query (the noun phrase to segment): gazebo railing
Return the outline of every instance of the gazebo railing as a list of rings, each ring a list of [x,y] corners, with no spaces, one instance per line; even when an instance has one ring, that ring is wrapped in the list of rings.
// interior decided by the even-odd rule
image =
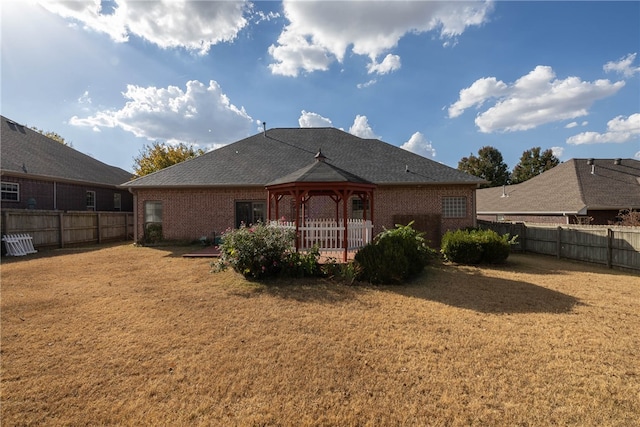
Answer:
[[[300,238],[300,250],[307,250],[316,246],[322,251],[336,251],[344,249],[344,222],[341,218],[337,223],[335,219],[308,219],[298,227]],[[353,219],[347,219],[347,250],[359,249],[371,242],[373,235],[373,226],[371,220]],[[295,222],[278,220],[279,221],[271,221],[270,225],[295,229]]]

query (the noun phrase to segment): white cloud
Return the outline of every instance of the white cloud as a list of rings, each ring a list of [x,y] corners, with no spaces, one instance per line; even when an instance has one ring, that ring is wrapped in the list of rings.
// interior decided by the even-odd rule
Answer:
[[[353,124],[350,128],[348,132],[352,134],[361,138],[370,139],[380,139],[380,137],[375,134],[372,129],[368,122],[367,116],[362,115],[357,115],[354,120]]]
[[[578,126],[578,123],[574,121],[574,122],[569,123],[564,127],[568,129],[573,128]]]
[[[467,88],[460,91],[460,99],[449,107],[449,117],[453,118],[462,114],[464,110],[474,105],[481,106],[490,99],[495,99],[494,105],[476,116],[475,122],[481,132],[490,133],[497,131],[519,131],[531,129],[547,123],[574,119],[588,114],[588,109],[596,100],[613,95],[625,85],[624,81],[612,83],[608,80],[598,80],[594,82],[583,81],[576,77],[569,77],[563,80],[557,79],[551,67],[538,65],[534,70],[511,84],[507,84],[492,77],[480,79]]]
[[[391,72],[395,71],[401,68],[401,64],[400,57],[397,55],[388,54],[381,63],[375,62],[375,59],[367,66],[369,74],[374,73],[381,75],[387,74]]]
[[[552,152],[555,157],[559,159],[563,156],[564,152],[564,147],[554,146],[555,147],[551,147]]]
[[[284,0],[283,5],[285,17],[289,22],[280,35],[276,44],[270,46],[269,51],[275,62],[269,65],[272,73],[289,76],[297,76],[300,71],[309,72],[328,69],[329,65],[335,61],[342,62],[349,48],[354,54],[369,56],[371,63],[370,72],[390,72],[400,67],[397,55],[388,56],[378,65],[376,58],[395,47],[402,37],[410,33],[415,34],[439,30],[441,39],[453,39],[462,34],[469,26],[479,26],[486,22],[494,4],[486,1],[470,2],[384,2],[380,1],[324,2],[305,2]]]
[[[639,161],[640,159],[640,151],[639,151],[635,153],[634,158],[638,159]]]
[[[631,77],[635,74],[640,72],[640,66],[635,67],[632,65],[635,60],[637,53],[631,53],[616,62],[611,61],[605,64],[603,68],[605,72],[616,72],[623,75],[625,77]]]
[[[436,151],[431,142],[427,140],[423,134],[419,132],[415,132],[410,138],[409,140],[399,147],[401,148],[427,158],[436,156]]]
[[[302,110],[301,115],[298,120],[300,128],[325,127],[333,127],[331,120],[320,115],[319,114]]]
[[[208,86],[196,80],[187,82],[185,91],[175,86],[170,86],[166,88],[144,87],[129,85],[123,95],[128,101],[120,110],[104,110],[85,118],[72,117],[69,122],[71,125],[98,128],[120,128],[137,136],[153,140],[163,140],[169,143],[182,142],[201,144],[226,144],[247,136],[253,128],[253,119],[242,109],[232,105],[216,81],[210,81]]]
[[[454,118],[459,116],[463,113],[465,109],[469,108],[475,105],[482,106],[486,100],[504,95],[507,91],[508,87],[504,82],[498,80],[494,77],[483,78],[476,81],[468,88],[462,89],[459,94],[459,100],[449,107],[449,117]]]
[[[63,17],[82,22],[84,28],[107,34],[116,42],[126,42],[132,34],[164,48],[182,47],[205,55],[211,46],[219,43],[232,41],[247,24],[245,14],[250,12],[250,5],[243,1],[202,1],[172,0],[150,1],[114,0],[114,11],[106,13],[102,12],[101,0],[85,1],[68,1],[52,0],[39,2],[44,8]]]
[[[364,83],[359,83],[355,86],[359,89],[361,89],[369,87],[377,83],[377,79],[372,79]]]
[[[640,137],[640,113],[636,113],[626,117],[622,116],[618,116],[614,118],[607,123],[607,131],[603,133],[593,132],[584,132],[566,139],[566,143],[573,145],[607,143],[624,143]]]

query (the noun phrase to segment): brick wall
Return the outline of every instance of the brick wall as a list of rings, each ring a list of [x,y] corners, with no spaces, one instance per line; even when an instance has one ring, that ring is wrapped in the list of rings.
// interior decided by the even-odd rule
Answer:
[[[262,187],[250,188],[206,189],[135,189],[136,241],[143,237],[145,201],[160,201],[163,206],[163,235],[165,239],[191,240],[206,236],[211,238],[214,232],[217,236],[235,224],[235,201],[266,201],[268,192]],[[471,185],[425,186],[380,186],[374,192],[374,234],[394,226],[394,216],[401,215],[409,216],[414,215],[442,214],[442,198],[449,196],[462,196],[467,198],[467,215],[463,218],[443,218],[440,230],[442,234],[448,230],[475,225],[475,186]],[[308,207],[308,217],[333,218],[335,214],[335,203],[326,197],[317,197],[310,200]],[[290,201],[285,198],[280,203],[279,216],[289,220],[293,214]],[[347,208],[351,216],[351,202]],[[272,214],[275,220],[275,211],[272,206]],[[341,204],[338,212],[342,212]]]

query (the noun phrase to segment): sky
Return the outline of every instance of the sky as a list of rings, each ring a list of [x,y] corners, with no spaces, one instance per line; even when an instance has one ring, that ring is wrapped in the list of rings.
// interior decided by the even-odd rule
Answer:
[[[488,145],[498,149],[511,170],[525,150],[535,147],[551,149],[561,161],[577,158],[640,158],[640,2],[556,1],[439,2],[431,1],[147,1],[113,0],[58,1],[4,0],[0,5],[1,23],[0,114],[21,124],[60,134],[76,149],[103,162],[133,172],[135,156],[155,141],[171,144],[183,142],[208,151],[260,132],[264,128],[335,127],[361,137],[378,139],[455,168],[459,160]]]

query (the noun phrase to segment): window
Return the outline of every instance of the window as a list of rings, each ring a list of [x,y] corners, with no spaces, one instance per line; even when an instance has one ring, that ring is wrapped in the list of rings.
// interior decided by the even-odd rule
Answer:
[[[121,209],[121,194],[119,193],[114,193],[114,210],[116,211],[120,211]]]
[[[467,197],[443,197],[442,202],[442,214],[443,218],[463,218],[467,216]]]
[[[238,201],[236,204],[236,227],[239,227],[243,224],[247,225],[265,221],[266,217],[266,203],[263,201]]]
[[[158,201],[146,201],[144,210],[145,218],[145,224],[156,223],[162,223],[162,202]]]
[[[370,217],[370,207],[369,200],[366,201],[366,204],[360,197],[356,197],[352,199],[352,218],[357,219],[363,219],[364,215],[364,209],[366,206],[367,212],[367,216]]]
[[[89,210],[95,211],[96,205],[96,196],[95,191],[87,191],[86,194],[86,209]]]
[[[19,183],[3,182],[1,184],[1,201],[19,201]]]

